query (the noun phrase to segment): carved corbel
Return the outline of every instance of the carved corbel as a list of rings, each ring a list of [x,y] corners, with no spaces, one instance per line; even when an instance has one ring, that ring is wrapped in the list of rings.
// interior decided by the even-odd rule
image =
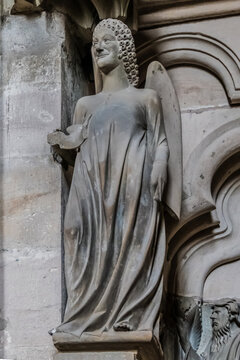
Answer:
[[[35,0],[15,0],[15,4],[13,6],[11,10],[11,14],[13,15],[22,14],[28,15],[29,14],[40,13],[44,10],[43,9],[41,6],[41,1]]]
[[[91,1],[94,5],[98,13],[100,19],[109,18],[107,17],[114,18],[126,19],[127,15],[128,5],[129,7],[130,0],[114,0],[110,2],[108,1],[110,0],[91,0]]]
[[[71,21],[73,25],[74,31],[78,35],[84,40],[89,42],[91,38],[93,28],[100,19],[109,18],[114,18],[126,21],[130,28],[137,31],[137,19],[136,0],[122,0],[120,1],[116,0],[112,1],[104,0],[60,0],[16,0],[11,12],[12,15],[21,14],[29,15],[27,14],[38,13],[44,11],[51,11],[55,10],[67,16]]]

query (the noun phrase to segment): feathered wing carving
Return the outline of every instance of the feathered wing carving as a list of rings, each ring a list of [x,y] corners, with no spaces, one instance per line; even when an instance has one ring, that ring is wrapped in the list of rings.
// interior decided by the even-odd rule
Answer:
[[[154,89],[158,94],[161,99],[165,130],[170,151],[170,155],[168,163],[168,178],[167,189],[165,193],[165,202],[170,213],[174,218],[179,219],[181,210],[182,188],[182,139],[181,116],[178,98],[171,80],[165,68],[158,61],[154,61],[149,64],[146,77],[145,89],[146,88]]]
[[[192,360],[201,358],[197,354],[200,346],[202,334],[202,302],[200,298],[188,297],[178,296],[174,298],[174,300],[172,312],[175,316],[175,321],[176,327],[181,345],[184,352],[188,353],[189,349],[192,349],[190,358],[189,356],[185,357]],[[196,354],[196,357],[192,355]]]
[[[192,314],[191,315],[193,319],[192,318],[191,326],[190,337],[189,339],[192,347],[196,352],[198,349],[201,341],[202,331],[202,325],[201,308],[199,304],[198,304],[191,310]]]

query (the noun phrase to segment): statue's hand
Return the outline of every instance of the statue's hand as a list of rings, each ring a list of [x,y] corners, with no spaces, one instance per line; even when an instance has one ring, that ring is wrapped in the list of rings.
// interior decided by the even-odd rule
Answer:
[[[58,131],[55,131],[47,135],[47,139],[48,143],[52,146],[56,145],[60,145],[62,142],[63,137],[64,133],[60,131],[56,130]]]
[[[162,162],[155,162],[153,165],[151,176],[151,190],[154,200],[161,202],[163,193],[167,180],[167,169],[166,165],[161,163]]]

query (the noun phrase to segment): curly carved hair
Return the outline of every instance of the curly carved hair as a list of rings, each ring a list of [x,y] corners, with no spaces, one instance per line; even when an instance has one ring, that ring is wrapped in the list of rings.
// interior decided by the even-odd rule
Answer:
[[[101,28],[106,28],[112,31],[116,38],[119,44],[120,51],[119,52],[119,58],[122,58],[123,63],[124,67],[126,73],[130,84],[137,87],[139,79],[138,69],[135,46],[133,37],[131,31],[126,24],[119,20],[115,19],[108,18],[103,20],[95,27],[93,35]]]

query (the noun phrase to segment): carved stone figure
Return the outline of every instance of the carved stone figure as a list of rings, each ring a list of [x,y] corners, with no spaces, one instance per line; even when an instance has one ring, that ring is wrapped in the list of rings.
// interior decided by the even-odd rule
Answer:
[[[203,359],[210,360],[240,360],[240,332],[239,309],[237,302],[232,299],[226,299],[218,302],[212,307],[212,312],[211,316],[212,324],[212,337],[204,352],[200,355],[198,355],[191,345],[184,329],[185,328],[184,324],[180,325],[178,324],[180,340],[186,355],[187,360]]]
[[[95,72],[96,86],[100,92],[95,95],[81,98],[77,103],[72,126],[67,129],[68,134],[58,131],[48,135],[48,141],[51,145],[60,147],[61,151],[68,149],[77,149],[73,176],[65,218],[64,232],[65,240],[65,270],[68,299],[63,323],[56,329],[55,340],[60,335],[74,336],[75,341],[83,341],[89,336],[90,340],[103,338],[106,344],[106,335],[110,337],[117,333],[132,334],[129,338],[137,338],[147,333],[156,334],[158,329],[163,282],[163,268],[165,256],[165,233],[162,201],[163,193],[167,180],[167,167],[169,152],[163,121],[163,114],[171,118],[165,129],[176,140],[168,139],[172,145],[180,144],[181,138],[178,105],[175,93],[165,70],[156,62],[149,67],[147,86],[155,88],[160,84],[167,98],[162,110],[158,92],[151,89],[135,89],[138,82],[138,69],[133,38],[130,29],[119,20],[108,19],[100,22],[94,31],[92,51]],[[169,183],[174,194],[181,183],[181,148],[171,154],[174,166],[169,168]],[[179,216],[180,198],[177,194],[178,198],[166,197],[166,202],[171,212]]]

